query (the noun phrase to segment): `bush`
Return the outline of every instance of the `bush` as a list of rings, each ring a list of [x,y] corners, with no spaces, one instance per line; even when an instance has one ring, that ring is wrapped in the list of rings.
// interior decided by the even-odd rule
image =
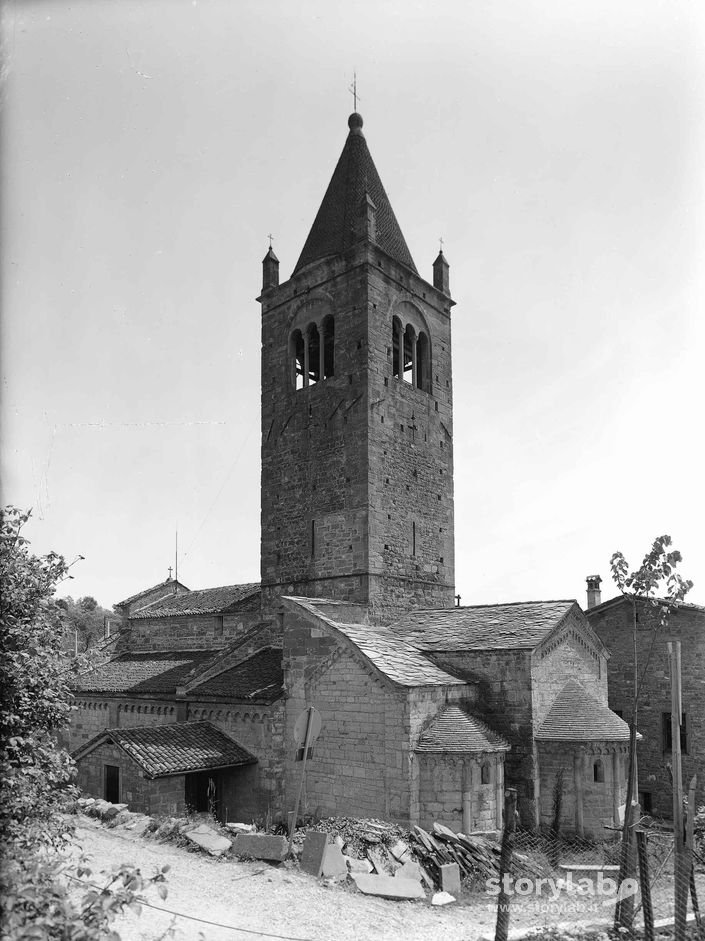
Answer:
[[[84,866],[74,867],[63,854],[75,828],[67,812],[73,808],[77,792],[72,783],[75,771],[72,759],[58,744],[57,733],[67,724],[71,709],[70,678],[78,663],[64,648],[64,613],[53,596],[57,585],[67,576],[68,567],[62,557],[53,552],[41,558],[32,555],[22,530],[30,515],[10,506],[0,513],[0,792],[0,837],[3,849],[0,889],[4,905],[1,927],[3,939],[66,939],[78,941],[118,937],[108,925],[126,906],[138,910],[139,893],[148,882],[164,882],[163,872],[146,881],[133,867],[118,867],[105,886],[94,887],[84,882],[90,871]],[[68,890],[70,880],[84,883],[84,895],[79,903]],[[160,894],[165,897],[165,885],[159,885]]]

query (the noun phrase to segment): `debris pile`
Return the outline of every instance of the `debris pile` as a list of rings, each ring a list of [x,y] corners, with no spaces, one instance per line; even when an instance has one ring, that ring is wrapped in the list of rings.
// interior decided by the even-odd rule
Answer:
[[[440,883],[440,867],[454,862],[458,865],[463,878],[476,882],[484,881],[499,874],[500,845],[482,836],[474,836],[457,833],[438,823],[434,823],[431,833],[415,825],[410,837],[414,853],[432,875],[436,882]],[[541,866],[524,855],[514,852],[512,862],[512,875],[536,877],[546,874]]]

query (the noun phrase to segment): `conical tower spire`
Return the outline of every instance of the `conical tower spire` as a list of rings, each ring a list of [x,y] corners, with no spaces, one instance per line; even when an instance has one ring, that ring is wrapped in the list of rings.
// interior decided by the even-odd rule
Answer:
[[[294,274],[306,266],[323,258],[343,253],[359,239],[359,217],[363,200],[368,199],[375,207],[374,241],[384,252],[416,273],[417,270],[368,149],[362,130],[363,118],[357,113],[353,113],[348,120],[349,133],[344,147],[298,261],[294,270]]]

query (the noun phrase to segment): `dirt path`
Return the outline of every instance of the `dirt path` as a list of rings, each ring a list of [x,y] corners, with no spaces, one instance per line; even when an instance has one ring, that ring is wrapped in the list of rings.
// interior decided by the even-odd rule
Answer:
[[[92,818],[80,817],[77,835],[95,875],[121,862],[137,865],[147,877],[166,864],[171,866],[167,879],[169,894],[163,903],[153,891],[147,897],[156,909],[144,907],[139,918],[131,913],[119,919],[115,926],[124,941],[151,941],[162,936],[173,923],[175,941],[225,941],[261,937],[266,939],[289,938],[305,941],[347,941],[401,939],[405,941],[471,941],[494,926],[494,909],[483,912],[455,905],[440,908],[419,902],[396,902],[368,897],[342,886],[328,886],[295,869],[252,862],[218,859],[140,836],[121,828],[107,829]],[[226,928],[171,915],[165,909],[233,927]]]

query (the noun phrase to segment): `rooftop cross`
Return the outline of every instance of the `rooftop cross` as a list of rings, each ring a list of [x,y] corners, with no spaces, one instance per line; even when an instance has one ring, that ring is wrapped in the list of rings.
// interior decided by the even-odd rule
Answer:
[[[354,111],[357,112],[357,105],[358,99],[356,79],[356,72],[353,72],[353,81],[349,88],[350,93],[353,95],[354,101]]]
[[[456,603],[456,607],[460,607],[461,595],[459,594],[455,596]]]
[[[272,249],[273,236],[271,233],[268,235],[269,243],[269,248]]]
[[[168,567],[169,579],[171,579],[173,568],[172,570],[172,566],[170,566]]]
[[[439,237],[440,252],[442,253],[443,250],[444,240],[442,237]]]

